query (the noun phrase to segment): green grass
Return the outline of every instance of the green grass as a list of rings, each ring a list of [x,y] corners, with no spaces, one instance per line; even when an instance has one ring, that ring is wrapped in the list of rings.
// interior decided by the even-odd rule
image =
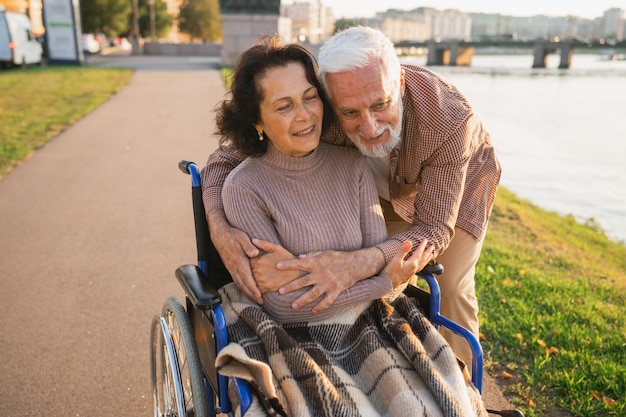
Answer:
[[[228,67],[220,67],[220,72],[224,81],[225,87],[228,90],[230,90],[233,76],[232,68]]]
[[[127,84],[132,74],[130,69],[100,69],[84,67],[47,67],[20,70],[0,71],[0,177],[12,169],[15,165],[29,156],[32,151],[42,147],[45,143],[93,110],[121,88]]]
[[[563,217],[536,207],[501,188],[498,195],[488,234],[476,274],[477,291],[481,308],[480,318],[487,368],[496,376],[510,376],[505,394],[529,416],[543,415],[556,407],[576,416],[626,416],[626,307],[626,246],[608,239],[592,220],[586,225],[579,224],[571,217]]]
[[[626,416],[626,307],[626,245],[609,240],[591,219],[583,226],[573,219],[542,210],[501,187],[499,191],[481,258],[477,267],[476,278],[486,368],[497,377],[508,374],[506,396],[529,417],[547,415],[554,409],[561,409],[575,416]],[[130,70],[72,67],[0,72],[0,175],[102,103],[126,84],[132,75]]]

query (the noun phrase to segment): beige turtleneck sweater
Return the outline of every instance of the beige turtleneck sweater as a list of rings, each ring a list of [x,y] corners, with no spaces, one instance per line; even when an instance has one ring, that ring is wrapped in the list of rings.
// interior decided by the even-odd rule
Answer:
[[[278,243],[295,255],[316,251],[329,250],[348,251],[372,246],[386,240],[386,230],[383,216],[373,178],[365,159],[356,149],[322,143],[309,156],[298,158],[285,156],[270,145],[266,154],[257,158],[248,158],[230,173],[224,185],[222,193],[225,213],[230,224],[246,232],[251,237]],[[340,310],[351,309],[356,316],[373,300],[382,297],[392,290],[391,280],[385,272],[377,276],[358,282],[352,287],[343,291],[333,305],[321,313],[314,314],[310,311],[317,301],[297,310],[291,308],[291,303],[309,288],[283,295],[273,292],[264,293],[264,307],[278,322],[315,321],[334,316]]]

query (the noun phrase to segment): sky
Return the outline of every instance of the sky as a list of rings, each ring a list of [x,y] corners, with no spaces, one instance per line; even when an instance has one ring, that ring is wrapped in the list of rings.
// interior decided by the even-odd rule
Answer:
[[[391,8],[410,10],[419,7],[432,7],[439,10],[448,9],[455,9],[465,12],[497,13],[516,16],[531,16],[541,14],[551,16],[564,16],[571,15],[591,19],[602,16],[605,10],[616,7],[626,11],[626,0],[493,0],[432,0],[428,1],[416,0],[322,0],[323,4],[333,8],[335,17],[372,17],[377,12],[384,11]],[[287,0],[282,3],[289,3],[295,0]]]

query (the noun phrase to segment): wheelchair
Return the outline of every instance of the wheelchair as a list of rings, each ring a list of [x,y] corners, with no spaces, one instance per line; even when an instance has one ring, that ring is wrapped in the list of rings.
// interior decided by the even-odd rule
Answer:
[[[213,417],[217,415],[244,415],[252,403],[253,393],[247,382],[236,378],[230,379],[218,374],[215,368],[215,359],[220,350],[228,344],[228,337],[220,295],[217,290],[232,280],[211,241],[203,203],[199,169],[195,163],[183,160],[179,164],[179,170],[191,176],[193,215],[196,235],[197,265],[183,265],[176,269],[175,275],[185,294],[185,305],[174,297],[169,297],[164,303],[161,313],[154,316],[151,326],[151,374],[155,417]],[[438,264],[430,264],[417,275],[428,283],[429,292],[410,285],[405,292],[412,297],[416,297],[425,308],[428,318],[435,327],[442,326],[465,338],[472,350],[472,383],[482,393],[483,365],[483,352],[478,339],[465,328],[439,314],[440,298],[439,288],[434,275],[443,272],[443,267]],[[524,417],[518,410],[486,411],[507,417]],[[234,409],[229,396],[229,382],[231,395],[237,395],[238,409]]]

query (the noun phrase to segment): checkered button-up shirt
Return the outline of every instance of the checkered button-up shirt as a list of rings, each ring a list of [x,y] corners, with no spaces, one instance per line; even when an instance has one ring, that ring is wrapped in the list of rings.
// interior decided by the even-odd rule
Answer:
[[[397,214],[412,225],[407,231],[390,238],[387,242],[377,245],[383,251],[387,262],[393,257],[403,240],[409,239],[415,244],[424,239],[434,244],[439,254],[447,247],[454,234],[454,228],[459,227],[479,239],[484,235],[493,205],[501,171],[489,134],[476,116],[467,100],[456,88],[431,71],[422,67],[403,65],[405,72],[405,93],[403,97],[404,112],[401,143],[392,151],[390,165],[390,186],[391,202]],[[348,145],[349,140],[337,125],[323,135],[323,140]]]

